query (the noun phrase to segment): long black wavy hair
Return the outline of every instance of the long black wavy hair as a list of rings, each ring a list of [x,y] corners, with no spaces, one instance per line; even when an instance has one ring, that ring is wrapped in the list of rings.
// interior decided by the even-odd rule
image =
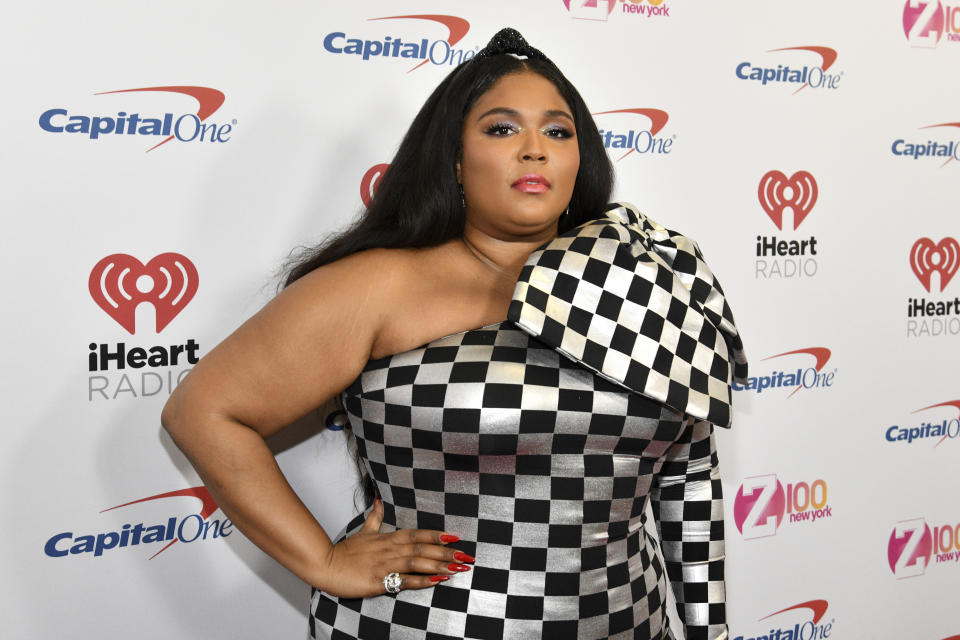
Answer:
[[[580,164],[567,214],[560,218],[557,231],[561,233],[603,214],[612,191],[614,172],[593,118],[578,91],[552,62],[510,28],[499,31],[474,58],[458,65],[434,90],[418,113],[404,137],[369,206],[351,226],[297,257],[286,267],[285,287],[319,267],[364,250],[376,248],[419,248],[435,246],[462,235],[465,227],[465,214],[455,168],[461,157],[462,123],[471,106],[503,76],[526,71],[537,73],[551,82],[572,110],[580,157]],[[365,506],[370,506],[375,495],[375,488],[356,450],[355,459],[361,478],[361,490]]]
[[[601,215],[609,199],[613,184],[613,169],[594,121],[580,94],[553,62],[531,47],[515,31],[503,30],[474,58],[460,64],[437,86],[418,113],[404,137],[369,206],[353,224],[343,231],[332,235],[319,245],[300,254],[286,268],[285,287],[319,267],[364,250],[376,248],[421,248],[435,246],[462,235],[466,223],[455,166],[461,157],[462,122],[474,102],[504,76],[525,71],[537,73],[553,83],[572,111],[580,156],[580,164],[567,214],[561,217],[558,229],[560,233]],[[505,46],[497,39],[509,31],[523,44],[518,47],[513,39]],[[511,53],[530,56],[522,60]]]

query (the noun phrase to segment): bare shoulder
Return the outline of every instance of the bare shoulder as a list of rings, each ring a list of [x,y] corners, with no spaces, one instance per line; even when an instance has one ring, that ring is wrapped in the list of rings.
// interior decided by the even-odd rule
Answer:
[[[366,366],[384,324],[390,317],[391,291],[404,289],[403,283],[413,267],[404,252],[393,250],[375,250],[356,254],[318,268],[291,284],[201,360],[180,385],[171,400],[173,410],[188,406],[193,411],[222,414],[250,426],[266,437],[325,402],[351,384]]]
[[[417,251],[401,249],[372,249],[356,253],[316,269],[288,287],[278,298],[290,297],[290,304],[301,307],[304,314],[319,313],[324,316],[349,316],[354,322],[375,332],[387,317],[396,299],[405,298],[408,288],[417,283],[418,267],[421,263]]]

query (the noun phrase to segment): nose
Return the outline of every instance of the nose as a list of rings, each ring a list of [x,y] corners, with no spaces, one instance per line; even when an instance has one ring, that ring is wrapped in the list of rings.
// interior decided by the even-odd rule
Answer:
[[[539,130],[533,129],[529,129],[521,134],[521,144],[519,148],[521,160],[527,162],[545,162],[547,158],[546,148]]]

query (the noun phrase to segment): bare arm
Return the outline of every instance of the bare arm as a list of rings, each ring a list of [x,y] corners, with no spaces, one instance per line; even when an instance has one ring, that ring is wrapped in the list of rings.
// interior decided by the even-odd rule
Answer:
[[[412,549],[355,548],[364,554],[379,553],[399,566],[373,565],[353,579],[339,569],[351,545],[338,549],[286,482],[264,439],[340,392],[358,376],[368,359],[385,317],[385,296],[376,294],[389,259],[382,252],[355,255],[318,269],[290,286],[200,361],[174,392],[161,415],[164,426],[191,462],[226,515],[254,543],[308,583],[336,595],[371,595],[384,590],[378,580],[390,571],[440,573],[454,553],[438,547],[426,549],[426,558],[400,561],[413,553]],[[368,545],[427,543],[440,544],[439,532],[393,534],[389,542],[376,534],[379,523],[376,509],[365,531]]]

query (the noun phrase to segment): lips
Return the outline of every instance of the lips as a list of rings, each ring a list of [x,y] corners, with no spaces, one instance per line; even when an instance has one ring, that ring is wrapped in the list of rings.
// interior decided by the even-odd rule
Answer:
[[[527,174],[515,181],[511,187],[525,193],[542,193],[548,191],[551,187],[550,183],[544,176],[537,174]]]

